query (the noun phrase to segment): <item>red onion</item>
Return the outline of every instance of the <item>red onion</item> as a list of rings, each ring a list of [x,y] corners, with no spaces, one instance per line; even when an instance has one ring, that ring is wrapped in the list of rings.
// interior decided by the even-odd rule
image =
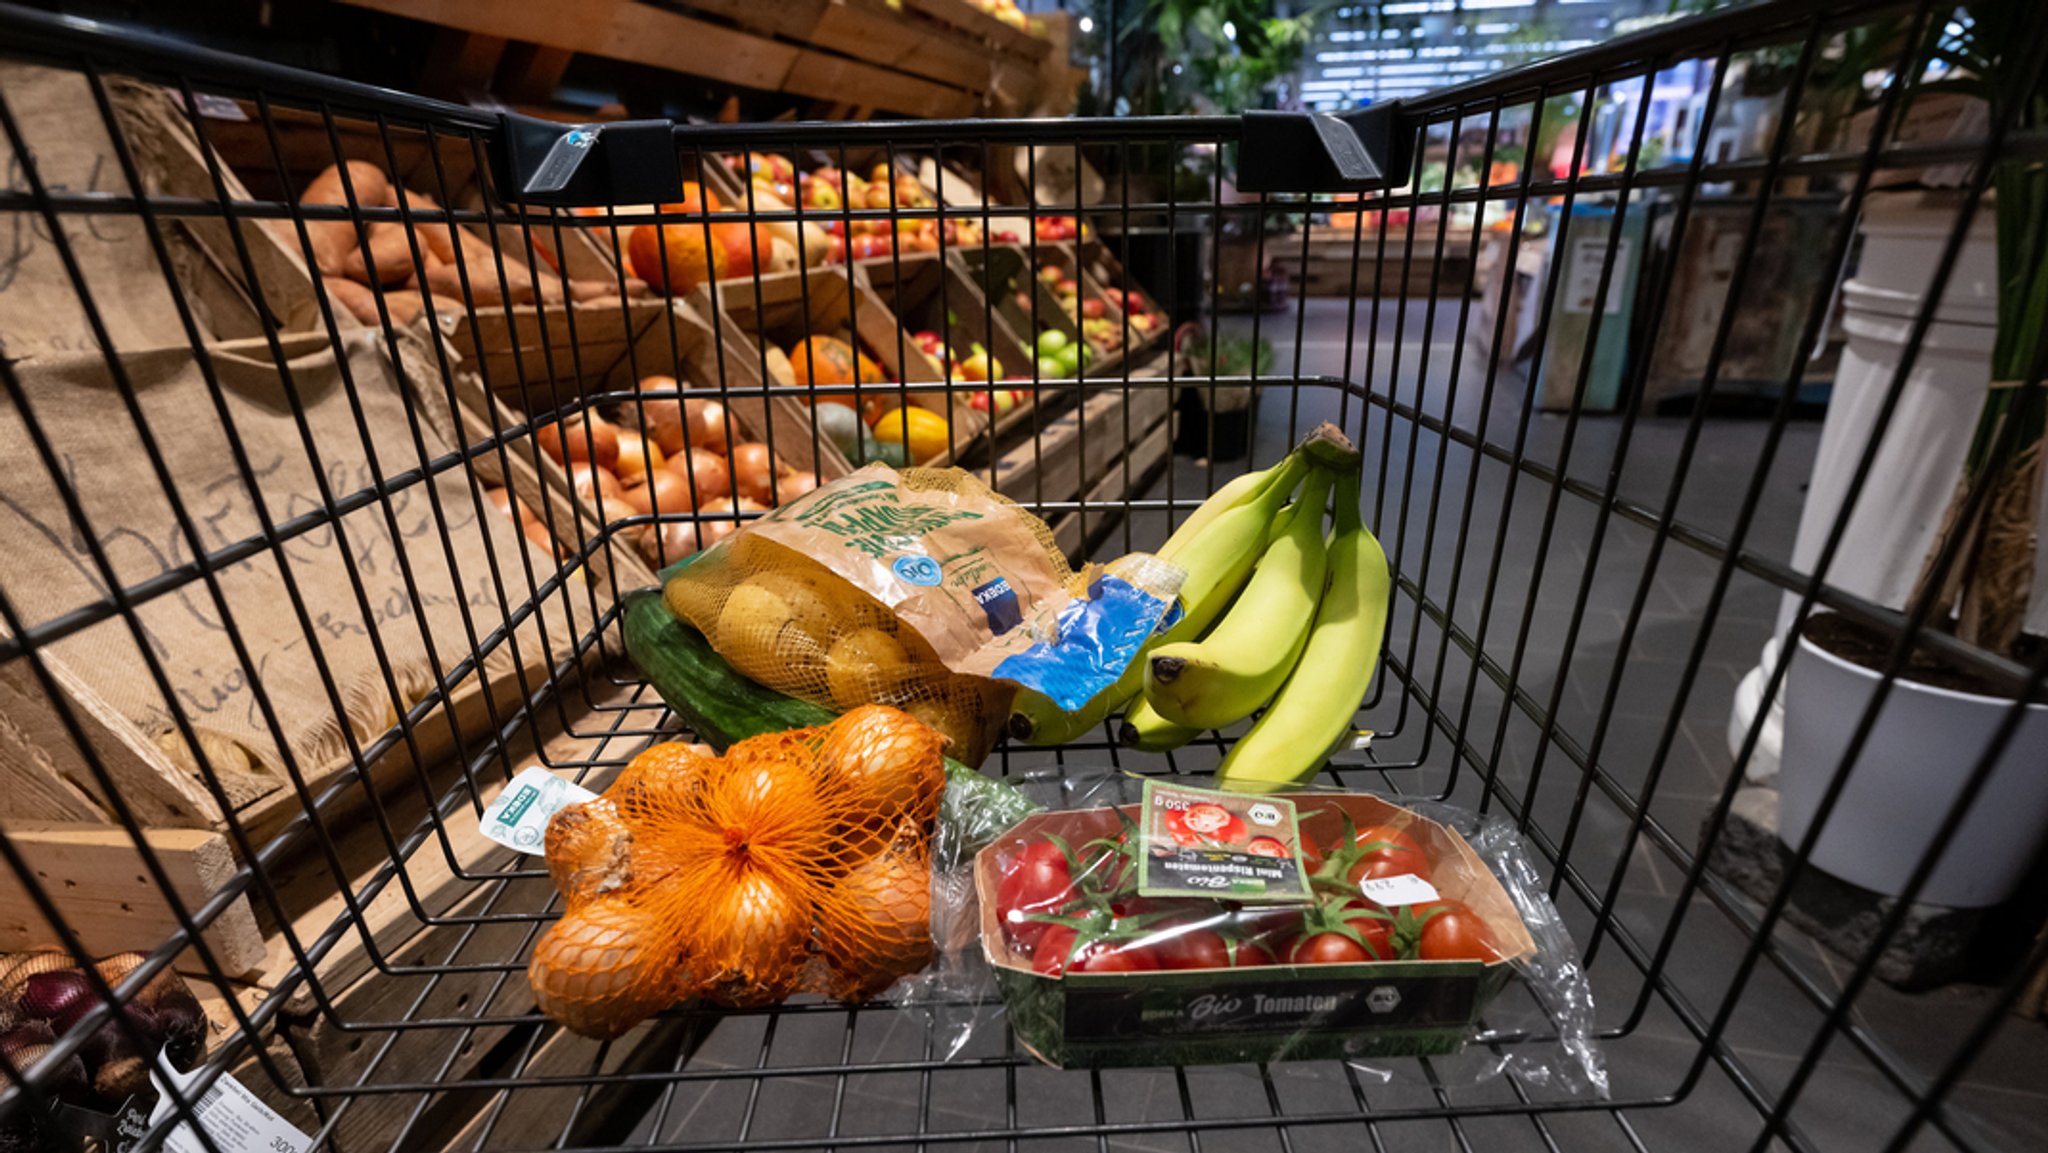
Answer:
[[[31,1019],[47,1021],[60,1036],[67,1032],[88,1012],[100,1002],[83,972],[74,968],[37,973],[27,979],[21,998],[20,1009],[23,1016]]]
[[[54,1031],[45,1022],[35,1021],[17,1027],[0,1036],[0,1052],[14,1068],[37,1081],[45,1094],[71,1103],[84,1104],[89,1101],[91,1093],[85,1064],[76,1052],[49,1069],[39,1069],[56,1039]]]
[[[27,980],[34,974],[74,967],[69,953],[55,950],[43,950],[0,958],[0,1008],[18,1011],[20,998]]]

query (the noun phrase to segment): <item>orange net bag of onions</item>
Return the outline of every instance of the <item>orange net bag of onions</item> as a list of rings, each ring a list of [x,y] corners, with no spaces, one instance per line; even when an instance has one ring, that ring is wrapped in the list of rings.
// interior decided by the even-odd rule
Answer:
[[[867,999],[930,961],[929,839],[945,783],[941,734],[912,716],[888,706],[865,706],[827,725],[748,738],[718,757],[679,742],[654,746],[634,759],[600,798],[558,811],[548,826],[544,849],[551,875],[565,898],[565,914],[536,944],[527,975],[543,1014],[581,1034],[610,1039],[678,1000],[697,998],[732,1007],[764,1005],[807,990],[846,1000]]]

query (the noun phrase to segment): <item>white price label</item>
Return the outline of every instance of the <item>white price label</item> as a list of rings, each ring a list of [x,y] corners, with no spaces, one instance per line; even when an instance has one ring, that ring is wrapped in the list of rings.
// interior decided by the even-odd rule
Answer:
[[[1360,883],[1361,893],[1367,898],[1388,907],[1434,902],[1440,898],[1438,892],[1431,883],[1412,873],[1393,876],[1367,879]]]
[[[481,832],[491,840],[520,852],[539,855],[543,852],[544,836],[549,819],[562,808],[594,799],[597,795],[538,766],[531,766],[516,776],[484,812]]]
[[[311,1145],[311,1139],[229,1075],[223,1072],[196,1100],[189,1088],[200,1074],[178,1074],[165,1057],[160,1059],[160,1068],[151,1069],[151,1079],[159,1097],[149,1119],[152,1126],[177,1111],[165,1082],[165,1072],[192,1109],[192,1113],[220,1153],[301,1153]],[[204,1153],[207,1147],[193,1131],[191,1121],[172,1129],[161,1147],[168,1153]]]

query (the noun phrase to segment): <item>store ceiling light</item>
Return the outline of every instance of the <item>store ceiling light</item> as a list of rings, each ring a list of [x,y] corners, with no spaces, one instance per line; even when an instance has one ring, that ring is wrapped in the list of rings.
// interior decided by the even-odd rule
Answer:
[[[1094,29],[1094,22],[1091,16],[1084,15],[1079,18],[1077,24],[1078,30],[1083,34],[1090,34]]]
[[[1225,38],[1230,41],[1234,42],[1237,38],[1237,31],[1234,22],[1226,20],[1221,27]]]

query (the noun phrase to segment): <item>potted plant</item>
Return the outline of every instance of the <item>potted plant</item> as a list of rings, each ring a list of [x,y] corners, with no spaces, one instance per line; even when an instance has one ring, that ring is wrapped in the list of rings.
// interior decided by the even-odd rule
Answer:
[[[1930,541],[1923,551],[1866,557],[1908,588],[1895,604],[1932,604],[1929,622],[1988,652],[2029,662],[2039,654],[2048,613],[2034,572],[2042,525],[2045,389],[2029,381],[2048,321],[2048,262],[2040,258],[2048,224],[2048,162],[2008,156],[1993,162],[1990,251],[1965,255],[1910,378],[1906,399],[1892,418],[1886,446],[1914,483],[1894,501],[1867,490],[1852,517],[1876,518],[1898,538]],[[1889,695],[1814,848],[1812,863],[1842,879],[1887,896],[1900,894],[2012,701],[2012,691],[1916,648]],[[1876,690],[1896,637],[1832,614],[1818,614],[1802,630],[1786,686],[1781,774],[1780,838],[1794,847],[1804,838]],[[1922,902],[1964,908],[1996,905],[2012,893],[2048,832],[2048,703],[2032,703],[1956,837],[1918,896]],[[1862,395],[1837,396],[1835,404],[1872,406],[1889,384],[1919,297],[1869,281],[1915,266],[1923,277],[1954,221],[1952,204],[1935,229],[1909,211],[1880,204],[1871,214],[1862,275],[1844,287],[1851,343],[1842,372],[1868,374]],[[1915,87],[1974,97],[1992,119],[2025,130],[2048,124],[2048,96],[2014,56],[2031,37],[2032,5],[2028,0],[1981,0],[1959,6],[1952,21],[1935,17],[1929,58],[1943,67],[1944,77]],[[1863,419],[1861,434],[1824,435],[1809,512],[1832,520],[1844,494],[1824,491],[1823,478],[1841,476],[1840,454],[1860,455],[1871,421]],[[1969,420],[1946,457],[1928,438],[1944,410]],[[1930,529],[1914,532],[1907,504],[1937,511]],[[1858,353],[1858,341],[1895,355]]]

